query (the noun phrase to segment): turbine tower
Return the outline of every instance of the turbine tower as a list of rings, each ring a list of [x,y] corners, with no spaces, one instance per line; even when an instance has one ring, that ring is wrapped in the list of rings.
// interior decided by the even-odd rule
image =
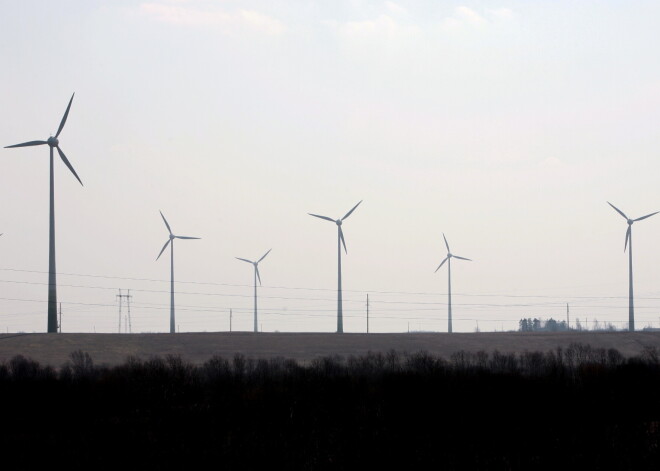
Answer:
[[[447,261],[448,267],[448,333],[452,333],[452,316],[451,293],[451,259],[454,258],[462,260],[472,261],[473,260],[455,255],[454,256],[451,252],[446,238],[443,232],[443,238],[448,252],[446,257],[440,264],[435,271],[436,273]]]
[[[173,234],[169,225],[162,212],[160,212],[162,218],[169,232],[169,237],[167,241],[164,245],[159,254],[156,260],[158,260],[169,244],[171,243],[171,297],[170,320],[170,333],[175,333],[175,318],[174,295],[174,259],[173,253],[174,239],[201,239],[198,237],[178,236]]]
[[[82,182],[69,161],[59,146],[59,142],[58,138],[63,129],[67,119],[75,92],[71,98],[58,128],[57,132],[54,137],[50,136],[46,141],[41,140],[31,141],[4,147],[10,148],[47,145],[50,147],[50,200],[49,223],[49,262],[48,295],[48,314],[47,329],[48,333],[57,333],[58,329],[57,314],[57,294],[56,271],[55,240],[54,203],[54,153],[53,149],[57,149],[59,156],[82,186]]]
[[[341,249],[342,243],[347,254],[347,251],[342,229],[342,224],[345,219],[349,217],[356,208],[361,204],[362,200],[361,199],[343,218],[335,220],[328,217],[310,213],[308,213],[309,215],[326,220],[337,224],[338,232],[338,287],[337,310],[337,333],[343,333],[343,315],[342,296],[341,273]]]
[[[633,280],[632,257],[632,234],[631,229],[634,222],[640,221],[650,217],[658,213],[656,212],[646,215],[636,219],[630,219],[620,210],[610,203],[607,203],[622,216],[626,219],[628,226],[625,239],[624,252],[628,249],[629,259],[629,331],[635,331],[634,322],[634,313],[633,290]]]
[[[269,249],[260,259],[255,262],[250,260],[238,257],[234,257],[240,260],[252,264],[254,268],[254,333],[258,332],[257,304],[257,280],[259,281],[259,285],[261,285],[261,281],[259,272],[258,265],[270,252],[273,249]]]

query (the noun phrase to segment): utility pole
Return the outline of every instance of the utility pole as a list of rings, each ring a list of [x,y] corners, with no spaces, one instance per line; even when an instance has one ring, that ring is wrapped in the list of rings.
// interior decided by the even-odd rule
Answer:
[[[118,316],[118,333],[121,333],[121,328],[122,308],[122,299],[123,295],[121,293],[121,289],[119,289],[119,293],[117,297],[119,301]]]
[[[233,313],[231,308],[230,308],[229,325],[229,331],[232,332],[232,321]]]
[[[367,320],[367,335],[369,332],[369,294],[367,294],[366,308]]]
[[[567,322],[567,331],[571,330],[570,329],[570,320],[569,309],[569,305],[567,302],[566,306]]]
[[[122,315],[122,310],[123,300],[126,299],[127,307],[127,317],[125,321],[125,329],[128,333],[132,333],[131,317],[130,312],[130,300],[132,296],[130,294],[130,290],[128,290],[128,294],[122,294],[121,289],[119,289],[119,295],[116,297],[119,298],[119,307],[118,332],[121,333]]]
[[[59,317],[58,328],[58,332],[61,333],[62,331],[62,324],[61,326],[62,320],[62,312],[61,301],[59,304]]]
[[[128,333],[132,333],[132,323],[131,319],[130,302],[131,297],[130,293],[130,289],[128,290],[127,303],[128,331]]]

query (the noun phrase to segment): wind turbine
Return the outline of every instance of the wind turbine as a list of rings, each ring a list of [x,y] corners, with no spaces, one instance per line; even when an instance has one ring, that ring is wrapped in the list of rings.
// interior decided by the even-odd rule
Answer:
[[[175,318],[174,295],[174,262],[173,253],[174,239],[201,239],[198,237],[178,236],[173,234],[169,225],[162,212],[160,212],[162,218],[169,232],[169,237],[167,241],[164,245],[159,254],[156,260],[158,260],[169,244],[171,243],[171,297],[170,320],[170,333],[175,333]]]
[[[343,315],[342,298],[341,275],[341,245],[343,244],[345,252],[347,253],[347,251],[342,229],[342,224],[345,219],[349,217],[356,208],[361,204],[362,200],[361,199],[343,218],[335,220],[328,217],[310,213],[307,213],[312,216],[336,223],[338,230],[338,287],[337,310],[337,333],[343,333]]]
[[[435,271],[436,273],[447,261],[448,267],[448,333],[452,333],[452,316],[451,293],[451,259],[454,258],[462,260],[472,261],[473,260],[455,255],[454,256],[451,252],[446,238],[443,232],[443,237],[446,247],[448,251],[446,258],[443,260]]]
[[[250,260],[238,257],[234,257],[240,260],[252,264],[254,268],[254,333],[258,332],[257,313],[257,278],[261,286],[261,281],[259,272],[258,268],[258,264],[269,254],[272,249],[269,249],[260,259],[255,262]]]
[[[82,182],[69,161],[59,146],[59,142],[58,138],[63,129],[67,119],[75,92],[69,102],[56,134],[50,137],[45,141],[41,140],[31,141],[4,147],[10,148],[47,145],[50,147],[50,204],[49,227],[49,270],[48,293],[48,333],[55,333],[58,331],[57,314],[57,297],[56,274],[55,239],[54,206],[54,154],[53,149],[57,149],[59,156],[82,186]]]
[[[620,210],[610,203],[608,202],[609,205],[627,220],[628,228],[626,232],[626,236],[624,248],[624,253],[628,248],[629,260],[629,331],[634,331],[634,313],[633,290],[633,281],[632,258],[632,234],[631,229],[633,223],[650,217],[656,214],[660,211],[649,214],[636,219],[630,219]]]

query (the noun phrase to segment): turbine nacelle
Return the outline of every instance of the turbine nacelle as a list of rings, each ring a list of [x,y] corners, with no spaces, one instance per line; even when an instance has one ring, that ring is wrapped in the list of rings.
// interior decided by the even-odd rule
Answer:
[[[260,286],[261,284],[261,280],[258,265],[270,252],[273,249],[269,249],[262,257],[255,261],[239,257],[234,257],[237,259],[253,265],[255,272],[255,290],[256,288],[256,280],[258,279]],[[256,315],[256,306],[255,308],[255,317]],[[255,299],[255,304],[256,302],[256,297]],[[256,332],[256,328],[255,326],[255,330]]]
[[[448,251],[447,255],[436,269],[435,272],[436,272],[446,263],[452,258],[455,258],[461,260],[471,261],[473,260],[464,257],[458,256],[453,255],[449,250],[449,245],[446,238],[443,232],[443,237],[446,247]]]
[[[627,228],[624,248],[624,252],[627,250],[628,244],[631,237],[631,227],[634,222],[640,221],[648,218],[654,215],[659,213],[660,211],[657,211],[635,219],[628,218],[623,212],[608,201],[608,204],[617,212],[623,217],[625,218],[628,225],[628,230]]]
[[[167,241],[161,250],[156,260],[158,260],[164,251],[171,242],[173,248],[173,239],[201,239],[197,237],[183,236],[177,236],[172,233],[170,226],[166,219],[161,210],[160,214],[169,233],[169,236]]]
[[[341,218],[336,220],[326,216],[310,213],[308,213],[309,215],[335,223],[339,228],[338,232],[338,236],[340,241],[343,246],[346,253],[347,251],[342,229],[341,228],[343,221],[350,216],[355,209],[361,204],[362,200],[356,204],[352,209]]]
[[[45,141],[41,140],[25,142],[18,144],[4,147],[8,148],[27,147],[32,146],[49,145],[51,149],[51,156],[54,148],[56,149],[63,162],[68,168],[74,176],[80,183],[82,186],[82,182],[66,156],[60,147],[58,138],[66,122],[70,109],[74,95],[72,95],[64,115],[61,121],[57,132],[55,136],[51,136]]]

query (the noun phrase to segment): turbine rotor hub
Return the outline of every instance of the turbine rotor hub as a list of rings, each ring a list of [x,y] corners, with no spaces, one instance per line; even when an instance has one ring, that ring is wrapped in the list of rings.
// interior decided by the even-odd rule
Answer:
[[[630,227],[634,222],[633,220],[629,219],[628,218],[627,222]]]
[[[336,224],[339,226],[343,225],[342,224],[342,223],[341,219],[337,219],[339,220],[336,220]]]
[[[57,147],[59,144],[59,140],[55,137],[51,136],[47,141],[47,144],[51,147]]]
[[[175,237],[175,235],[171,234],[169,236],[170,240],[173,240]]]
[[[447,258],[452,258],[453,255],[450,253],[448,253]]]

